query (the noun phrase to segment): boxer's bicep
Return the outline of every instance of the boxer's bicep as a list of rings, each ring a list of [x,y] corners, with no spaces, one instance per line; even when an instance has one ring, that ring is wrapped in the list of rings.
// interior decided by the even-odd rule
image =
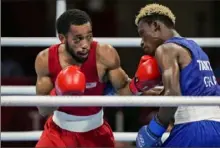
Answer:
[[[108,79],[112,84],[113,86],[120,95],[128,95],[132,93],[129,91],[128,84],[130,81],[129,77],[128,76],[122,68],[121,69],[120,62],[120,58],[117,52],[114,48],[110,46],[106,46],[105,48],[105,52],[102,54],[102,58],[101,59],[103,64],[105,65],[108,78]]]
[[[113,86],[117,91],[118,94],[121,95],[131,95],[130,88],[129,90],[129,85],[130,79],[123,69],[120,66],[119,68],[112,70],[109,71],[108,74],[109,79]]]
[[[179,80],[179,71],[178,58],[175,48],[174,50],[172,45],[165,45],[158,48],[155,56],[161,69],[162,73],[162,77],[164,88],[164,95],[173,96],[177,96],[181,95]],[[171,120],[172,120],[177,109],[177,107],[160,107],[158,114],[159,121],[160,121],[162,125],[168,126]]]
[[[36,89],[36,94],[39,95],[49,95],[51,90],[53,89],[53,85],[51,81],[50,77],[46,76],[37,76]]]
[[[36,94],[39,95],[49,95],[51,90],[53,89],[53,84],[50,78],[48,73],[47,58],[44,52],[40,52],[42,53],[39,53],[35,61],[35,70],[37,75],[36,90]],[[50,115],[54,112],[53,111],[57,109],[56,107],[37,107],[40,114],[44,116]]]
[[[172,47],[169,48],[167,47],[162,46],[157,49],[156,54],[155,56],[161,69],[162,73],[162,79],[165,91],[164,89],[164,95],[168,95],[173,96],[181,95],[179,80],[179,75],[180,75],[179,71],[180,71],[178,63],[178,57],[176,51],[175,53],[175,49],[172,49]]]
[[[112,61],[111,66],[110,64],[107,73],[108,71],[108,79],[109,79],[113,86],[116,90],[118,94],[123,95],[130,95],[131,93],[129,87],[130,78],[128,76],[125,71],[121,68],[120,63],[120,59],[117,52],[115,50],[115,52],[112,56]]]
[[[37,75],[36,90],[37,95],[49,95],[50,92],[53,88],[53,84],[49,76],[48,67],[48,58],[44,51],[43,51],[39,53],[36,58],[35,63],[35,70]]]

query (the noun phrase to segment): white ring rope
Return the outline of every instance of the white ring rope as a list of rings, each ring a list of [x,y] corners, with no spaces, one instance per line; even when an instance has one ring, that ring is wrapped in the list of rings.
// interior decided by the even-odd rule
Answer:
[[[29,47],[45,47],[50,46],[57,43],[60,43],[59,39],[55,37],[1,37],[1,46],[18,47],[18,46]],[[120,47],[140,47],[140,43],[141,39],[137,37],[129,38],[97,38],[99,37],[93,39],[101,43],[107,43],[113,45],[111,46]],[[220,38],[188,38],[193,40],[203,47],[220,47]]]
[[[174,97],[156,96],[152,97],[138,96],[99,96],[74,96],[68,97],[58,96],[54,97],[48,96],[1,96],[1,106],[108,106],[106,107],[115,106],[162,106],[197,105],[220,105],[220,97]],[[20,46],[27,47],[43,47],[50,46],[59,42],[58,38],[54,37],[1,37],[1,46],[16,47]],[[1,141],[35,141],[39,139],[42,131],[33,131],[25,132],[1,132]],[[140,47],[140,38],[95,38],[93,39],[101,43],[107,43],[113,46],[118,47]],[[21,94],[32,95],[36,94],[35,86],[1,86],[1,94],[7,94],[11,95],[16,94],[16,95]],[[188,38],[193,40],[203,47],[220,47],[220,38]],[[116,141],[127,141],[125,142],[135,141],[137,133],[127,132],[124,133],[116,132],[114,134]],[[165,133],[162,138],[163,143],[168,137],[169,133]]]
[[[1,86],[1,94],[4,95],[36,95],[36,87],[34,86]],[[162,88],[161,86],[157,86],[156,88]]]
[[[189,106],[193,106],[198,105],[202,106],[209,105],[213,106],[214,105],[220,105],[220,96],[216,97],[207,96],[205,97],[201,97],[173,96],[153,96],[155,97],[149,96],[1,96],[1,106],[78,106],[76,107],[85,106],[98,106],[109,107],[118,106],[116,107],[122,106],[120,107],[129,106],[182,106],[184,105]]]
[[[36,87],[34,86],[1,86],[1,94],[4,95],[36,95]]]
[[[27,131],[29,132],[23,131],[19,131],[21,132],[1,132],[1,141],[37,141],[40,137],[42,133],[42,131]],[[116,141],[125,141],[123,142],[135,141],[136,139],[137,133],[133,132],[115,132],[113,133]],[[162,137],[162,141],[166,141],[164,140],[167,139],[169,135],[169,133],[164,133]]]

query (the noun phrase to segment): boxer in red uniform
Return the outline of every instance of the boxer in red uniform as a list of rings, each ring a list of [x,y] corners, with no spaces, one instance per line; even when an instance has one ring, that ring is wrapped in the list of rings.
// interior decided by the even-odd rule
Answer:
[[[42,51],[36,56],[35,67],[37,75],[37,80],[36,87],[37,95],[104,95],[104,90],[106,86],[106,82],[110,81],[119,95],[137,95],[156,86],[160,81],[160,75],[156,60],[148,56],[144,56],[141,60],[135,76],[131,81],[120,65],[120,59],[117,52],[112,46],[104,44],[103,45],[93,40],[92,25],[90,18],[85,12],[77,9],[73,9],[65,12],[58,18],[56,25],[61,43],[52,46]],[[38,107],[40,114],[46,116],[50,115],[45,125],[44,130],[36,146],[37,147],[114,147],[114,140],[113,133],[109,125],[103,118],[103,111],[102,107],[71,107]]]

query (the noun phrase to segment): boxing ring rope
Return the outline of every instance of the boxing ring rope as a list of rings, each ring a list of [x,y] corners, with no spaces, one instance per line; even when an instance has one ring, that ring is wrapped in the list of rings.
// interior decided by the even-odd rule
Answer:
[[[113,102],[109,99],[113,99],[110,96],[106,97],[102,96],[99,101],[102,101],[94,104],[99,104],[103,106],[120,105],[127,106],[125,105],[132,106],[144,106],[161,105],[159,106],[168,105],[174,105],[174,106],[182,104],[183,105],[207,105],[220,104],[220,103],[217,99],[219,98],[209,97],[200,97],[200,100],[195,100],[194,101],[195,97],[190,97],[186,100],[182,98],[172,97],[174,98],[168,97],[162,97],[164,98],[157,97],[152,99],[145,97],[144,98],[139,96],[139,98],[135,97],[120,97],[115,96],[114,98]],[[19,37],[1,37],[1,46],[12,47],[42,47],[51,46],[52,44],[59,43],[58,38],[54,37]],[[34,141],[38,140],[42,132],[43,131],[29,131],[27,132],[21,131],[19,132],[1,132],[1,141]],[[1,96],[1,105],[4,106],[17,106],[22,105],[22,101],[26,102],[30,99],[32,102],[26,103],[28,107],[30,105],[36,106],[38,104],[31,104],[36,101],[45,105],[45,103],[52,103],[53,99],[49,101],[51,102],[45,102],[45,96],[41,99],[36,96],[32,96],[31,100],[29,96]],[[140,38],[93,38],[101,43],[107,43],[113,46],[118,47],[140,47]],[[21,94],[32,95],[36,95],[35,86],[1,86],[1,94],[16,95]],[[220,47],[220,38],[190,38],[197,42],[200,46],[205,47]],[[118,141],[122,141],[126,142],[135,141],[137,133],[127,132],[114,132],[115,140]],[[57,7],[56,8],[56,18],[65,11],[66,7],[66,0],[57,0],[56,3]],[[58,103],[64,103],[64,105],[71,105],[66,102],[70,101],[73,102],[73,98],[75,98],[76,104],[78,97],[65,98],[61,97],[63,102]],[[84,101],[89,98],[85,98],[85,100],[80,97],[79,105],[85,106]],[[169,133],[165,133],[162,138],[163,142],[169,135]],[[88,100],[87,105],[90,106],[91,101],[94,102],[94,100],[90,98],[91,100]],[[113,104],[108,104],[109,100]],[[59,99],[59,97],[55,97],[54,99]],[[12,104],[14,103],[21,103],[19,104]],[[107,99],[104,101],[104,98]]]
[[[1,141],[36,141],[40,138],[42,131],[21,131],[17,132],[1,132]],[[137,134],[136,132],[115,132],[113,133],[116,141],[127,142],[135,141]],[[166,141],[164,140],[167,139],[169,135],[168,131],[167,133],[164,133],[162,137],[162,141]]]
[[[59,96],[46,98],[50,96],[1,96],[1,106],[35,106],[39,105],[44,106],[57,106],[58,104],[64,106],[104,106],[108,107],[113,106],[152,106],[167,106],[190,105],[220,105],[220,101],[219,97],[171,97],[159,96],[155,97],[137,96],[139,97],[131,96],[81,96],[63,97]],[[46,47],[59,42],[58,38],[54,37],[1,37],[1,46],[12,47]],[[42,131],[21,131],[19,132],[1,132],[1,141],[34,141],[38,140],[40,136]],[[118,47],[140,47],[140,38],[95,38],[93,39],[101,43],[107,43],[113,46]],[[1,86],[1,94],[14,95],[36,95],[35,86]],[[188,38],[193,40],[203,47],[220,47],[220,38]],[[137,133],[125,132],[114,132],[115,140],[118,141],[135,141]],[[163,142],[169,135],[169,133],[165,133],[162,138]]]
[[[1,94],[4,95],[36,95],[36,87],[34,86],[1,86]]]
[[[1,86],[1,94],[4,95],[36,95],[36,86]],[[156,88],[162,88],[161,86],[157,86]]]
[[[60,43],[59,39],[55,37],[1,37],[1,46],[16,47],[31,47],[45,47],[50,46],[57,43]],[[115,47],[140,47],[140,43],[141,39],[136,37],[137,38],[117,38],[113,37],[115,38],[93,38],[100,43],[106,43],[110,44]],[[220,47],[220,38],[188,38],[193,40],[203,47]]]
[[[209,96],[203,97],[186,97],[178,96],[174,97],[168,96],[169,97],[161,96],[157,96],[153,97],[149,96],[64,96],[40,96],[42,97],[36,96],[1,96],[1,106],[59,106],[109,106],[107,107],[114,106],[168,106],[191,105],[220,105],[220,101],[219,97],[213,97]],[[33,141],[38,140],[40,136],[42,131],[31,131],[27,132],[1,132],[1,141]],[[137,133],[122,132],[116,132],[114,133],[116,141],[135,141]],[[169,135],[169,133],[165,133],[162,140],[164,141]]]
[[[198,97],[186,96],[153,96],[155,97],[149,96],[39,96],[1,96],[1,106],[24,106],[22,107],[29,106],[74,106],[78,107],[87,106],[92,106],[115,107],[121,107],[130,106],[128,107],[135,106],[140,106],[144,107],[149,106],[162,106],[166,107],[175,106],[207,106],[220,105],[220,101],[219,96],[206,96],[202,97],[202,96]]]

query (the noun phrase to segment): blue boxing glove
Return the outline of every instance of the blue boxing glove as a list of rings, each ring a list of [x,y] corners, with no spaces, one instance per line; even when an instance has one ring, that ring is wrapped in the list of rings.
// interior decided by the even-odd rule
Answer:
[[[107,96],[112,96],[116,95],[116,91],[114,87],[112,86],[111,82],[107,82],[106,86],[104,90],[104,95]]]
[[[162,145],[162,143],[161,138],[163,134],[164,132],[165,134],[166,128],[159,124],[155,119],[155,116],[151,121],[148,126],[146,125],[141,128],[138,133],[136,140],[136,145],[138,148],[149,147],[157,147]]]

